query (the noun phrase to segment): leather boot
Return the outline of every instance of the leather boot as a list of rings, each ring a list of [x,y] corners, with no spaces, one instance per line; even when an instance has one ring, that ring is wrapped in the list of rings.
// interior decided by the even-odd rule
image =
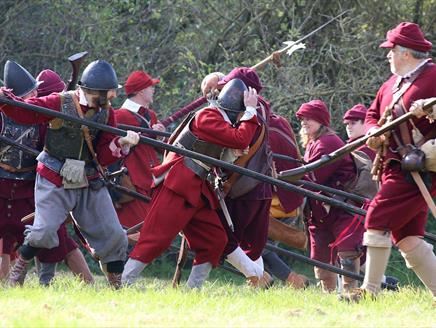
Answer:
[[[296,272],[291,272],[288,276],[286,280],[286,284],[291,287],[297,289],[302,289],[308,286],[309,283],[309,279],[305,276],[300,274],[294,273]]]
[[[250,287],[262,289],[267,289],[271,286],[273,282],[273,278],[270,276],[268,272],[264,271],[263,274],[264,275],[260,278],[256,276],[248,277],[247,279],[247,283]]]
[[[22,286],[24,283],[30,261],[26,260],[20,255],[19,255],[15,262],[14,266],[11,269],[8,281],[8,285],[12,287],[15,286]]]
[[[110,286],[116,290],[121,288],[121,280],[122,274],[120,273],[107,273],[107,280]]]

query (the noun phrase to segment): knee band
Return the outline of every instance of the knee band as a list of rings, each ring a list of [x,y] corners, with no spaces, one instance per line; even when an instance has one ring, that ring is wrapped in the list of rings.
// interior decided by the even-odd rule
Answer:
[[[377,230],[369,229],[364,233],[363,238],[363,245],[371,247],[387,248],[391,248],[392,246],[391,237],[391,233],[390,232]]]
[[[106,269],[108,273],[122,273],[124,268],[124,262],[122,261],[111,261],[113,262],[108,262],[106,265]]]
[[[421,264],[426,261],[426,259],[430,257],[432,255],[433,251],[433,245],[430,244],[421,239],[420,239],[418,244],[416,247],[409,251],[405,252],[401,251],[401,254],[405,260],[406,264],[407,267],[411,269]]]
[[[28,261],[32,260],[37,254],[40,250],[40,248],[38,248],[25,244],[23,244],[23,245],[19,247],[19,252],[24,259]]]

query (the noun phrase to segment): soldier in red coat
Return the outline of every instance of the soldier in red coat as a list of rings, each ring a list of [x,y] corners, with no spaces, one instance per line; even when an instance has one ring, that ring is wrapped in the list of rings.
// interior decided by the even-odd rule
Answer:
[[[428,139],[434,138],[435,124],[424,117],[416,117],[393,130],[389,139],[385,136],[372,138],[367,143],[374,149],[381,147],[385,149],[380,167],[381,173],[381,188],[370,204],[366,217],[364,243],[367,247],[365,278],[361,288],[344,297],[353,300],[359,300],[364,293],[375,295],[379,292],[383,275],[386,269],[393,242],[399,248],[408,268],[412,269],[431,292],[436,300],[436,257],[433,251],[433,246],[423,240],[427,218],[428,207],[414,180],[408,172],[402,170],[400,153],[405,145],[421,146]],[[378,128],[386,121],[399,116],[410,109],[413,102],[422,99],[436,96],[436,67],[428,57],[433,44],[425,38],[419,26],[413,23],[403,22],[387,33],[387,40],[379,46],[389,50],[387,57],[393,74],[381,87],[368,111],[365,122],[371,131]],[[432,196],[436,196],[436,176],[434,172],[420,172],[421,176],[428,182],[427,187]]]
[[[159,83],[159,79],[153,79],[145,71],[134,71],[129,76],[124,86],[127,97],[121,108],[115,111],[115,116],[118,124],[123,124],[164,131],[165,127],[158,122],[156,114],[150,107],[153,101],[154,86]],[[157,155],[156,149],[146,144],[137,144],[131,151],[121,162],[121,166],[125,166],[128,170],[127,175],[120,178],[122,182],[127,179],[127,185],[133,185],[136,191],[144,195],[149,195],[152,183],[152,179],[151,168],[159,164],[160,162]],[[143,221],[147,212],[148,204],[140,200],[124,197],[120,197],[115,203],[118,216],[120,221],[123,226],[129,228]]]
[[[225,224],[226,220],[224,211],[219,212],[222,221],[227,232],[228,242],[223,254],[225,259],[245,275],[249,284],[254,287],[267,287],[272,281],[271,277],[264,269],[263,259],[261,255],[267,240],[270,207],[272,195],[271,185],[237,174],[232,174],[226,183],[228,192],[225,202],[234,225],[234,232]],[[239,164],[257,172],[267,174],[271,172],[272,157],[268,144],[268,127],[270,115],[270,104],[260,95],[256,110],[260,124],[250,143],[250,151],[238,160]],[[220,88],[233,79],[237,78],[242,80],[246,85],[255,89],[259,94],[262,89],[262,84],[256,71],[247,67],[237,67],[224,77],[218,73],[212,73],[202,81],[202,90],[205,95],[210,91]]]
[[[202,162],[170,152],[165,158],[162,164],[152,169],[155,189],[149,211],[142,227],[139,239],[126,264],[122,279],[124,283],[131,284],[137,279],[144,268],[167,248],[179,232],[183,231],[189,246],[195,253],[194,264],[187,283],[190,288],[200,287],[209,274],[210,270],[217,265],[227,241],[226,233],[216,212],[217,199],[206,177],[214,168]],[[175,145],[217,158],[226,158],[231,149],[246,149],[259,125],[256,116],[257,95],[254,89],[249,90],[241,80],[235,79],[221,91],[216,104],[199,111],[183,128],[175,141]],[[242,112],[242,117],[237,120]]]
[[[335,265],[338,257],[342,268],[354,272],[359,272],[360,264],[359,258],[362,253],[361,245],[363,232],[363,225],[355,221],[352,215],[341,209],[333,207],[315,200],[309,199],[310,213],[308,220],[311,248],[311,258]],[[320,100],[313,100],[301,105],[295,116],[303,122],[300,134],[305,148],[304,161],[313,162],[341,147],[345,144],[330,127],[330,115],[326,105]],[[351,157],[348,155],[338,161],[309,173],[306,178],[314,182],[338,189],[344,189],[348,182],[355,179],[355,171]],[[336,274],[326,270],[315,267],[315,275],[320,281],[324,292],[333,292],[336,288]],[[343,287],[347,290],[355,286],[355,281],[343,276]]]
[[[103,183],[93,155],[94,151],[101,165],[106,166],[128,154],[130,147],[138,143],[139,135],[131,130],[123,137],[117,137],[110,133],[101,132],[97,129],[89,129],[88,138],[91,143],[86,142],[84,132],[81,125],[13,106],[2,104],[0,108],[8,117],[22,124],[49,123],[45,140],[44,150],[37,158],[37,172],[35,184],[35,217],[33,225],[27,227],[24,243],[19,250],[19,256],[9,276],[9,284],[14,285],[23,285],[29,262],[44,248],[50,249],[60,245],[57,231],[67,218],[68,212],[72,212],[79,228],[101,262],[102,267],[111,286],[119,288],[127,247],[127,237],[119,222],[107,189]],[[24,101],[29,104],[42,106],[75,117],[85,116],[91,120],[112,126],[116,125],[113,110],[110,106],[110,100],[115,97],[118,86],[116,74],[112,66],[104,60],[98,60],[89,64],[82,73],[79,89],[73,92],[49,95],[45,97],[31,98]],[[0,95],[19,101],[24,99],[15,96],[7,89],[1,88]]]

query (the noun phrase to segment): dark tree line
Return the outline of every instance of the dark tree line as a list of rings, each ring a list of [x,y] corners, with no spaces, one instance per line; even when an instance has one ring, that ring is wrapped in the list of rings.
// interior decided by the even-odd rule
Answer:
[[[7,59],[15,59],[34,74],[45,68],[55,69],[66,80],[70,72],[67,56],[85,50],[89,51],[89,61],[102,57],[113,64],[122,83],[132,70],[143,69],[161,78],[162,82],[155,96],[155,106],[163,117],[197,97],[202,76],[213,71],[227,72],[237,65],[251,66],[283,46],[282,41],[297,39],[343,11],[348,10],[342,17],[306,41],[306,49],[294,53],[290,59],[283,55],[281,67],[270,65],[259,73],[265,87],[263,94],[271,101],[273,109],[291,119],[301,103],[320,97],[330,106],[336,129],[341,130],[341,118],[344,111],[359,102],[369,105],[379,85],[390,73],[385,57],[386,51],[377,47],[384,38],[386,31],[404,20],[419,22],[426,33],[427,38],[436,42],[435,20],[436,0],[404,0],[400,1],[354,0],[348,1],[332,0],[268,0],[252,1],[208,0],[204,1],[188,0],[171,1],[167,0],[132,1],[124,0],[103,1],[87,0],[66,0],[60,1],[38,0],[23,1],[3,0],[0,4],[0,62],[2,66]]]

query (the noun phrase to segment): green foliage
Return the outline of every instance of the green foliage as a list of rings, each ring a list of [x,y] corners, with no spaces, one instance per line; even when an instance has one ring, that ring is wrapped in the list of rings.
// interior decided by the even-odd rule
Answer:
[[[66,58],[73,53],[85,50],[90,52],[89,61],[102,57],[113,63],[122,83],[132,70],[144,69],[163,80],[155,97],[155,106],[163,117],[197,97],[202,77],[212,71],[227,72],[236,66],[251,66],[281,47],[284,40],[295,40],[311,31],[330,18],[345,10],[350,10],[347,14],[306,41],[307,49],[295,54],[290,58],[282,57],[283,67],[267,66],[260,74],[264,87],[263,95],[271,101],[274,110],[287,116],[297,128],[293,117],[300,104],[315,98],[320,98],[327,102],[331,109],[335,129],[343,133],[341,118],[345,110],[359,102],[369,105],[377,89],[390,72],[384,58],[385,52],[377,47],[384,38],[386,31],[402,20],[414,20],[420,23],[431,41],[435,39],[435,19],[436,2],[432,0],[377,1],[373,0],[349,1],[262,0],[258,1],[206,1],[186,0],[130,1],[126,0],[98,1],[71,0],[55,1],[44,0],[22,1],[5,0],[0,3],[2,35],[0,39],[0,58],[2,62],[14,58],[35,74],[46,67],[56,70],[66,79],[69,75],[70,68]]]

